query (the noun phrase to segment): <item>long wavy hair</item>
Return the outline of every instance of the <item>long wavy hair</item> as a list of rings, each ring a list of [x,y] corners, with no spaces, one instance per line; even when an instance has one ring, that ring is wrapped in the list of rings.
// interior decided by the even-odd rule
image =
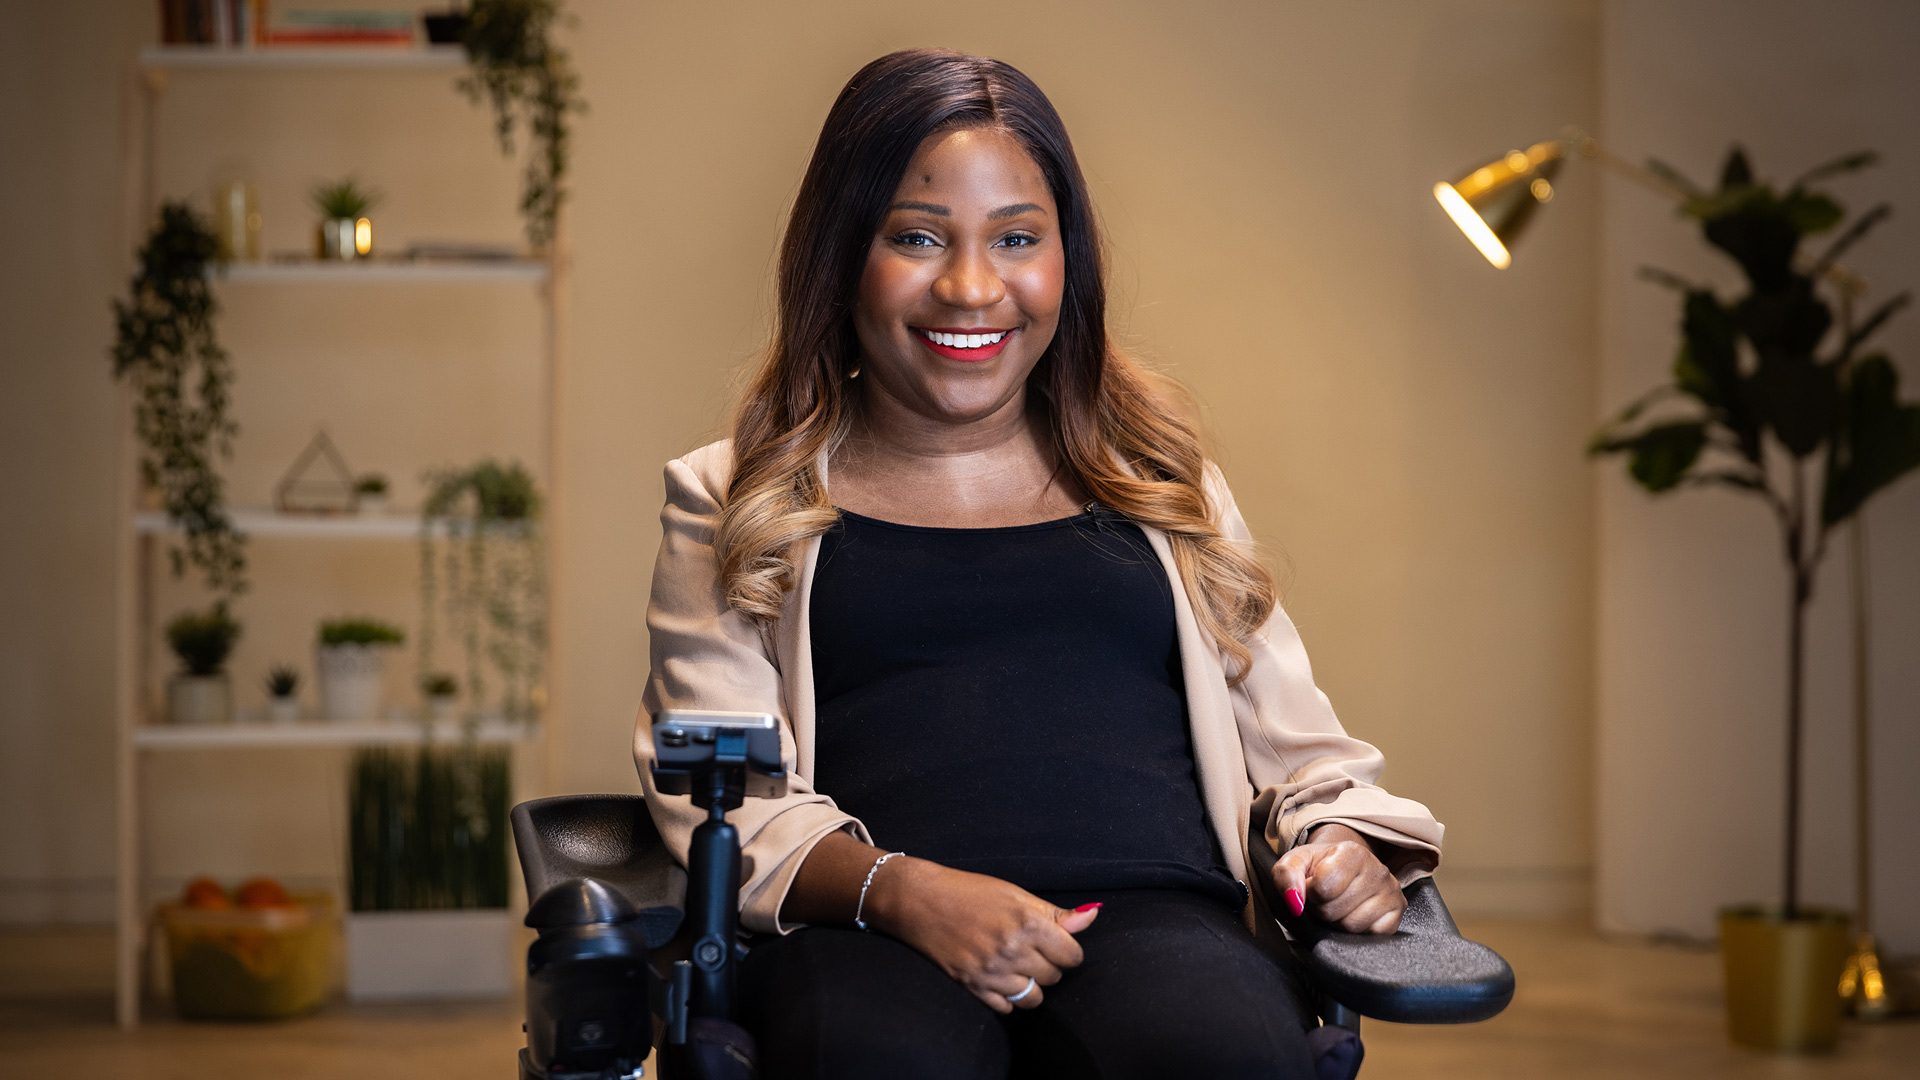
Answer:
[[[920,49],[891,53],[866,65],[847,83],[829,112],[798,194],[779,254],[776,329],[770,349],[743,397],[733,425],[733,472],[713,538],[728,602],[737,611],[764,620],[778,619],[787,590],[794,588],[799,547],[837,520],[817,463],[847,436],[859,404],[856,374],[861,354],[852,317],[871,244],[912,155],[930,135],[960,128],[995,128],[1013,135],[1041,168],[1056,204],[1064,243],[1066,278],[1057,331],[1027,383],[1047,418],[1057,459],[1105,508],[1165,531],[1199,625],[1230,659],[1234,681],[1244,677],[1250,652],[1244,642],[1265,623],[1277,602],[1275,580],[1249,549],[1221,535],[1209,498],[1202,444],[1159,379],[1114,349],[1106,330],[1104,256],[1085,181],[1061,119],[1041,90],[1025,75],[1004,62],[944,50]]]

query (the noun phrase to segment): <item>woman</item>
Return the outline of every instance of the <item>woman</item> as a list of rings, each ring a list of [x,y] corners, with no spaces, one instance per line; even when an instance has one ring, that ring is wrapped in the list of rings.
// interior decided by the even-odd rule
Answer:
[[[734,436],[668,465],[664,533],[648,616],[653,660],[645,707],[767,711],[782,717],[791,793],[732,813],[744,841],[743,925],[767,934],[743,966],[744,1006],[768,1076],[1309,1076],[1303,1030],[1314,1021],[1285,953],[1255,939],[1246,850],[1250,821],[1282,857],[1274,875],[1291,908],[1360,932],[1391,933],[1404,906],[1399,887],[1437,865],[1441,828],[1424,807],[1373,787],[1382,759],[1335,720],[1229,494],[1162,387],[1108,344],[1100,244],[1084,182],[1059,116],[1030,79],[998,62],[932,49],[883,56],[854,76],[829,112],[780,251],[778,334],[736,417]],[[661,834],[682,859],[699,811],[647,790]],[[643,716],[635,748],[644,782],[652,752]]]

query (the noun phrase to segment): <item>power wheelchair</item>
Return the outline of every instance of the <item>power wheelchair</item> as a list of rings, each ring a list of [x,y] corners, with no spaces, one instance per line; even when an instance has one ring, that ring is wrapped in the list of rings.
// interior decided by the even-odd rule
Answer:
[[[520,1080],[640,1080],[647,1055],[658,1045],[657,1069],[664,1080],[750,1080],[755,1074],[752,1039],[736,1024],[736,971],[745,951],[736,934],[740,857],[737,833],[724,816],[749,795],[778,795],[785,788],[773,718],[669,713],[656,721],[656,784],[664,793],[689,794],[710,816],[692,837],[684,903],[671,903],[674,864],[639,795],[568,795],[515,805],[510,817],[530,903],[526,924],[540,934],[527,953],[527,1045],[520,1053]],[[1319,998],[1322,1027],[1308,1036],[1320,1080],[1351,1080],[1361,1066],[1360,1017],[1415,1024],[1466,1023],[1489,1019],[1507,1007],[1514,990],[1514,973],[1497,952],[1461,937],[1433,881],[1428,877],[1406,887],[1407,909],[1396,934],[1380,936],[1342,933],[1310,918],[1288,921],[1287,928]],[[1284,911],[1269,873],[1277,857],[1256,830],[1248,839],[1267,910]]]

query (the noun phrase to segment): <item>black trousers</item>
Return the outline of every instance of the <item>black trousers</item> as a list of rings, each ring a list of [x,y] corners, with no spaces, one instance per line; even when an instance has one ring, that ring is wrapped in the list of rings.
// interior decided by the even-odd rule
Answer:
[[[880,934],[814,926],[755,945],[741,968],[743,1021],[757,1040],[764,1080],[796,1078],[974,1080],[1169,1078],[1310,1078],[1313,1074],[1304,1033],[1316,1022],[1302,975],[1291,957],[1258,944],[1237,914],[1198,894],[1168,891],[1118,891],[1096,896],[1047,894],[1046,899],[1065,908],[1096,899],[1106,903],[1092,927],[1078,935],[1086,960],[1045,991],[1043,1004],[1002,1018],[910,946]]]

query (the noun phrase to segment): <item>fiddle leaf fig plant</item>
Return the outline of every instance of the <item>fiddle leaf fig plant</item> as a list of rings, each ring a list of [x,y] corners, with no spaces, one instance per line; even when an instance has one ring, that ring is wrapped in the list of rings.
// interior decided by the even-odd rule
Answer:
[[[1787,779],[1782,904],[1786,918],[1796,915],[1806,609],[1831,530],[1851,518],[1873,495],[1920,465],[1920,405],[1899,400],[1897,371],[1885,354],[1863,352],[1868,342],[1910,299],[1905,291],[1884,301],[1856,322],[1851,316],[1857,283],[1836,260],[1892,213],[1885,204],[1864,213],[1816,254],[1801,251],[1806,238],[1834,230],[1847,218],[1841,204],[1811,184],[1875,164],[1872,152],[1851,154],[1809,171],[1780,191],[1758,178],[1737,146],[1726,159],[1717,189],[1702,189],[1670,166],[1652,161],[1648,168],[1687,193],[1681,213],[1699,222],[1706,241],[1739,265],[1747,287],[1743,294],[1724,298],[1711,288],[1656,269],[1642,275],[1681,292],[1680,341],[1669,384],[1656,387],[1603,427],[1589,446],[1594,455],[1625,454],[1629,475],[1652,494],[1696,486],[1724,486],[1763,500],[1775,518],[1788,571]],[[1835,312],[1822,293],[1837,293],[1841,318],[1836,328]]]
[[[247,590],[244,538],[236,531],[225,508],[223,479],[216,468],[217,459],[229,456],[238,427],[229,413],[233,374],[228,355],[217,341],[213,322],[218,310],[206,272],[219,249],[217,237],[188,205],[172,201],[161,207],[159,218],[140,253],[126,299],[113,301],[116,331],[112,352],[114,374],[133,387],[135,428],[141,447],[139,467],[144,485],[158,493],[168,517],[184,532],[184,541],[169,551],[174,576],[183,577],[190,566],[200,571],[209,590],[223,597],[234,597]]]

